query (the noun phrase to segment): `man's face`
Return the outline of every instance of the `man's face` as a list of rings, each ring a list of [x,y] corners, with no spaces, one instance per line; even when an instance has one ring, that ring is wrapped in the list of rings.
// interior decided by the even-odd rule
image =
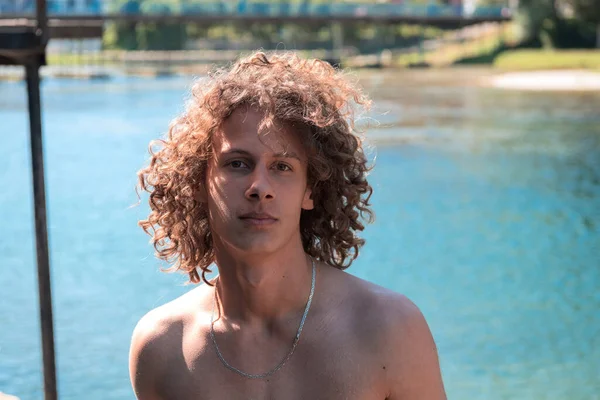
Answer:
[[[307,186],[307,166],[306,155],[298,133],[289,125],[279,124],[273,129],[259,134],[257,130],[264,114],[253,108],[240,106],[224,123],[222,128],[213,135],[213,158],[209,161],[206,176],[206,192],[211,230],[216,240],[239,251],[257,254],[271,254],[300,239],[299,229],[301,210],[314,208],[310,190]]]

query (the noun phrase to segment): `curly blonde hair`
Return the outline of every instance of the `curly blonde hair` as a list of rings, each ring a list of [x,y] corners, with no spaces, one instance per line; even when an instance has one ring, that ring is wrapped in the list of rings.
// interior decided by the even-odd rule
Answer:
[[[278,121],[308,128],[309,136],[303,139],[308,155],[308,184],[312,190],[314,210],[302,210],[300,225],[301,238],[305,252],[313,257],[339,269],[346,269],[357,256],[364,240],[355,233],[364,229],[363,219],[371,223],[374,217],[369,201],[373,190],[366,179],[370,169],[355,124],[355,112],[357,108],[368,109],[371,101],[343,73],[324,61],[303,59],[293,52],[258,52],[236,62],[229,68],[214,70],[207,79],[197,81],[192,88],[192,95],[184,113],[172,121],[166,138],[152,142],[149,149],[151,156],[149,165],[138,172],[139,188],[148,192],[151,211],[148,218],[138,223],[151,238],[157,257],[174,265],[166,270],[178,270],[188,274],[190,282],[199,283],[201,279],[207,283],[206,274],[211,272],[209,267],[214,261],[214,251],[206,204],[199,201],[196,194],[204,182],[207,163],[211,156],[213,134],[233,111],[243,105],[255,107],[265,113],[261,126],[267,128]]]

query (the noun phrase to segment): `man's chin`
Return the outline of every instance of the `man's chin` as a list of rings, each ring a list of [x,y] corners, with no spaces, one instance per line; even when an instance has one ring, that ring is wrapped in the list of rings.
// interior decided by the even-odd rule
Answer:
[[[239,251],[243,253],[247,256],[260,255],[271,254],[277,251],[278,246],[277,246],[272,243],[253,243],[249,244],[243,244],[237,247]]]
[[[231,239],[225,241],[238,252],[248,256],[275,253],[281,246],[280,241],[281,237],[276,235],[266,234],[268,232],[263,232],[253,235],[244,235],[244,237],[231,238]]]

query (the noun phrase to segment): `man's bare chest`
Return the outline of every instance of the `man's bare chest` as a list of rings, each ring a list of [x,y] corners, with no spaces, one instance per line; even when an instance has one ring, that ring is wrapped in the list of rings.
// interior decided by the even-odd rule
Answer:
[[[267,378],[255,379],[244,377],[230,370],[219,359],[213,346],[207,346],[192,359],[182,359],[178,367],[175,366],[161,384],[162,397],[166,399],[192,399],[196,400],[207,399],[258,399],[262,400],[271,399],[293,400],[298,399],[364,399],[383,400],[386,396],[383,375],[375,356],[349,343],[326,344],[322,345],[304,342],[282,368]],[[245,365],[249,370],[252,366],[246,359]]]

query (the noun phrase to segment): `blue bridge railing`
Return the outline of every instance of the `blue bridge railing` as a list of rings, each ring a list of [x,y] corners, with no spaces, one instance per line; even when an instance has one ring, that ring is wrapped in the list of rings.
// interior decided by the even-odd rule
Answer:
[[[309,2],[283,3],[272,3],[249,1],[222,1],[204,2],[196,0],[47,0],[48,15],[57,17],[64,16],[98,16],[114,14],[135,15],[198,15],[220,17],[234,16],[239,17],[338,17],[353,18],[401,16],[418,17],[506,17],[508,9],[504,7],[478,7],[466,13],[461,5],[444,5],[436,4],[420,5],[408,3],[384,3],[374,4],[354,3],[332,4],[314,4]],[[14,16],[26,16],[35,14],[35,0],[0,0],[0,17],[7,18]]]

